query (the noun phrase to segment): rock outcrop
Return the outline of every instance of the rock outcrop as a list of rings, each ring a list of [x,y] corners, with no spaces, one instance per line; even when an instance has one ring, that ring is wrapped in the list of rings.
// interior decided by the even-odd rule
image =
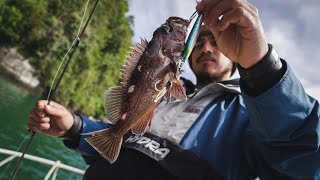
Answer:
[[[40,81],[34,75],[35,71],[33,67],[30,65],[29,60],[25,58],[14,49],[12,48],[13,49],[0,48],[0,70],[7,75],[11,76],[13,78],[24,85],[25,86],[32,89],[36,88],[40,85]]]

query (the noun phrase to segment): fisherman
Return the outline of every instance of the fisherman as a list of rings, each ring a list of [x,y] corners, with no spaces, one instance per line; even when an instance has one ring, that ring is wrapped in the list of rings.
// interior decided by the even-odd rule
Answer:
[[[55,102],[38,101],[32,111],[28,125],[30,129],[49,135],[62,138],[66,146],[79,152],[90,166],[86,172],[84,179],[145,179],[249,179],[258,177],[262,179],[318,179],[320,175],[320,132],[319,125],[320,109],[318,101],[307,95],[286,61],[281,59],[272,45],[267,44],[259,16],[256,7],[244,0],[208,0],[200,2],[197,6],[197,12],[204,12],[204,23],[189,62],[197,78],[197,84],[189,95],[187,101],[174,101],[167,104],[162,102],[158,107],[150,129],[142,136],[127,134],[123,141],[123,145],[118,160],[111,165],[94,150],[84,139],[86,133],[110,127],[111,125],[100,122],[91,121],[88,117],[80,114],[72,114],[63,106]],[[236,80],[229,80],[235,69],[236,65],[240,75],[240,83]]]

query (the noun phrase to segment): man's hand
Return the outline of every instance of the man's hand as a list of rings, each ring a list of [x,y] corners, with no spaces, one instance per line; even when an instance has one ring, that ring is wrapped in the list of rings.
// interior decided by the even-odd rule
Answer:
[[[65,135],[67,131],[71,128],[74,122],[74,118],[72,114],[63,106],[55,102],[51,101],[50,101],[49,105],[47,105],[48,101],[44,100],[40,100],[35,103],[35,107],[31,110],[30,114],[30,118],[28,124],[28,128],[31,130],[40,132],[47,135],[58,137]]]
[[[254,65],[264,57],[268,51],[268,47],[256,7],[244,0],[202,0],[197,6],[197,12],[204,12],[204,23],[207,27],[214,35],[218,47],[223,54],[231,60],[238,63],[244,68],[248,68]],[[218,18],[222,16],[221,20]]]

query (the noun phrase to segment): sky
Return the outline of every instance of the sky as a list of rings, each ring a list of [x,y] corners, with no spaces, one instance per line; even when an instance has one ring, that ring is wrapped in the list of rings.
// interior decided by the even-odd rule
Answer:
[[[320,101],[320,74],[318,67],[320,68],[320,58],[318,54],[320,51],[320,36],[317,34],[320,33],[320,17],[318,13],[320,9],[320,0],[269,0],[267,1],[255,0],[248,1],[259,9],[259,15],[263,25],[268,44],[272,44],[278,52],[280,57],[286,60],[303,85],[306,91]],[[170,16],[179,16],[183,18],[189,19],[191,15],[195,12],[196,0],[129,0],[129,10],[128,15],[134,15],[134,23],[133,27],[134,33],[133,42],[140,42],[140,37],[151,40],[153,31],[160,26]],[[183,76],[195,81],[194,75],[190,72],[189,67],[185,66],[185,73]]]

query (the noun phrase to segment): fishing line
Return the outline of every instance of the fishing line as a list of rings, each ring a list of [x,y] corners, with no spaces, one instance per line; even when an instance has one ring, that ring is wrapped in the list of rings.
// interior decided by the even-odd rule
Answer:
[[[48,103],[46,104],[49,104],[51,100],[50,101],[51,98],[55,93],[70,62],[74,54],[74,53],[80,42],[80,40],[89,23],[96,8],[99,1],[100,0],[96,0],[96,1],[92,10],[91,11],[89,16],[81,32],[80,31],[85,14],[86,10],[90,0],[88,0],[84,11],[81,23],[79,27],[78,33],[77,36],[73,42],[71,46],[67,52],[59,66],[59,68],[55,76],[52,84],[51,85],[49,93],[48,98],[47,97]],[[36,133],[35,131],[32,131],[29,139],[22,153],[22,155],[19,159],[13,172],[10,178],[10,180],[13,180],[18,170],[26,152],[34,137]],[[56,84],[54,86],[54,81],[59,71],[62,66],[64,60],[69,53],[71,51],[69,58],[64,67],[61,74],[60,75]],[[72,48],[72,52],[71,50]]]
[[[24,139],[17,149],[16,152],[18,152],[29,136],[31,134],[29,133],[25,135]],[[3,176],[6,171],[11,164],[13,160],[10,160],[10,161],[6,166],[0,177],[1,180]]]
[[[196,17],[198,12],[196,10],[191,16],[189,19],[190,24],[192,20]]]
[[[77,39],[75,39],[65,55],[64,56],[59,66],[57,71],[54,76],[53,80],[51,84],[47,98],[47,100],[48,102],[51,96],[51,92],[53,88],[54,83],[57,76],[60,71],[61,68],[66,57],[69,53],[70,51],[73,47],[76,42]]]
[[[28,134],[30,133],[26,134],[24,139],[22,143],[20,145],[16,151],[19,151],[22,146],[27,139],[30,134]]]
[[[87,8],[90,1],[91,0],[88,0],[84,10],[80,25],[78,29],[78,32],[76,37],[66,53],[63,58],[61,62],[55,75],[51,84],[47,98],[47,101],[49,101],[51,94],[52,89],[56,78],[58,74],[59,73],[64,61],[65,61],[66,58],[70,51],[74,46],[76,42],[79,38],[80,41],[80,38],[79,37],[82,25],[82,23],[83,23]]]

